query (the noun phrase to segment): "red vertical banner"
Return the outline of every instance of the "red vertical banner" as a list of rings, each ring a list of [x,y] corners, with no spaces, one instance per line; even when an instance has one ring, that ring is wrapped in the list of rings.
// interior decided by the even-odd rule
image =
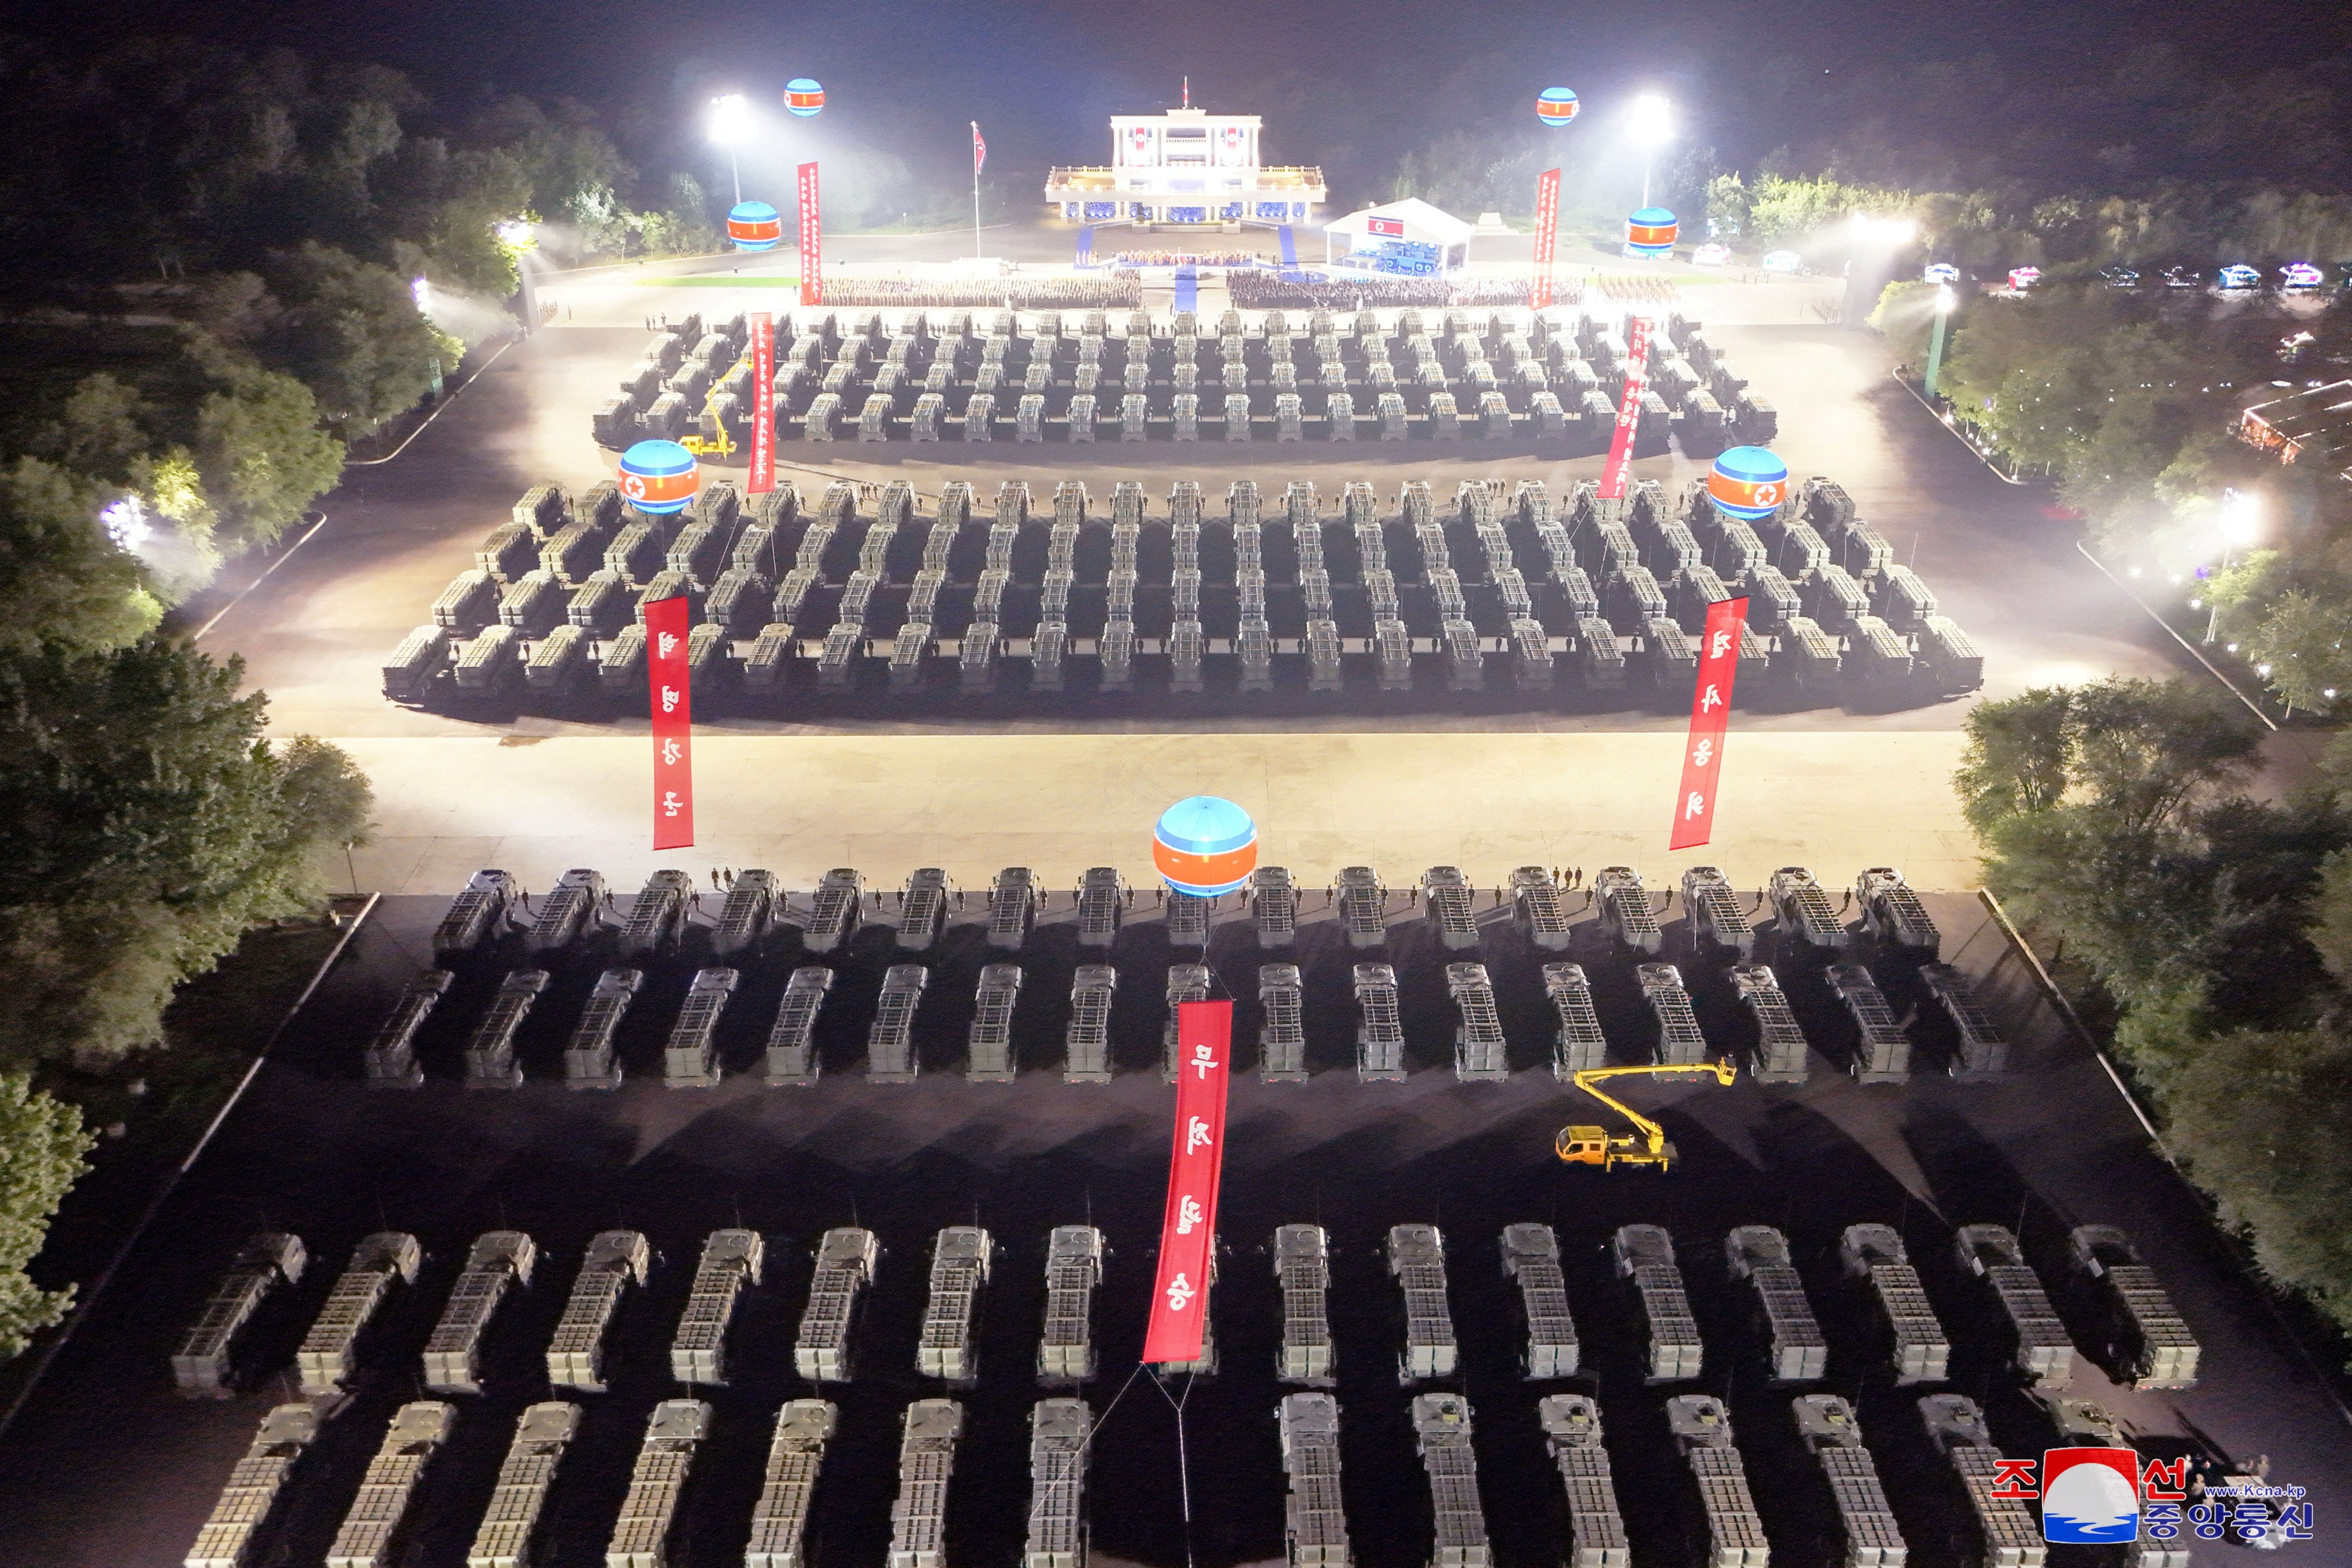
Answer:
[[[775,489],[773,385],[775,371],[772,316],[763,312],[749,317],[752,368],[753,403],[751,412],[748,491],[752,494],[770,492]]]
[[[690,743],[690,699],[688,657],[689,600],[680,596],[648,603],[645,607],[646,644],[654,746],[654,849],[662,850],[692,847],[694,837]]]
[[[1142,1361],[1158,1363],[1196,1362],[1202,1355],[1224,1135],[1232,1034],[1231,1002],[1182,1002],[1178,1008],[1179,1073],[1171,1169],[1155,1285]]]
[[[1628,329],[1629,357],[1624,388],[1606,463],[1598,493],[1601,499],[1622,500],[1629,487],[1630,465],[1639,422],[1641,396],[1645,389],[1649,323],[1645,317],[1634,316]]]
[[[1675,803],[1669,849],[1693,848],[1708,843],[1748,600],[1743,596],[1715,602],[1708,606],[1698,659],[1690,728]]]
[[[1530,305],[1538,310],[1552,305],[1560,172],[1558,168],[1543,172],[1538,179]]]
[[[823,304],[818,164],[814,162],[798,164],[800,301],[803,306],[812,307]]]

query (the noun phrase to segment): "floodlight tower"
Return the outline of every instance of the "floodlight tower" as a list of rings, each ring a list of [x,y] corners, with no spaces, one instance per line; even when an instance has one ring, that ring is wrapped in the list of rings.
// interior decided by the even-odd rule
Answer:
[[[1846,325],[1864,325],[1888,279],[1895,254],[1916,238],[1917,225],[1910,218],[1877,216],[1856,211],[1851,215],[1846,289],[1842,315]]]
[[[499,241],[515,251],[519,300],[526,336],[532,334],[540,324],[531,269],[536,248],[536,225],[528,216],[499,221],[493,230]]]
[[[734,203],[740,204],[741,200],[738,148],[752,132],[749,101],[742,94],[725,94],[712,100],[709,135],[714,143],[725,147],[730,153]]]
[[[1651,205],[1653,166],[1656,150],[1673,138],[1671,108],[1664,98],[1655,94],[1645,94],[1634,99],[1630,130],[1633,139],[1643,148],[1643,178],[1642,205],[1646,208]]]
[[[2234,564],[2234,553],[2240,548],[2252,543],[2260,537],[2261,502],[2255,494],[2225,489],[2220,514],[2220,531],[2223,546],[2221,571],[2225,573]],[[2220,605],[2209,586],[2206,595],[2211,606],[2204,643],[2210,645],[2217,637]]]

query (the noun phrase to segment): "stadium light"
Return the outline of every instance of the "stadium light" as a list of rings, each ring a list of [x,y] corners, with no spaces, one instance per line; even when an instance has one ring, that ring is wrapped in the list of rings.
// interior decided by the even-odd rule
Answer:
[[[2220,513],[2220,531],[2223,546],[2221,570],[2225,572],[2231,568],[2233,553],[2239,548],[2254,542],[2260,537],[2262,506],[2258,494],[2225,489]],[[2204,642],[2210,646],[2217,635],[2221,605],[2217,600],[2212,605]],[[2230,646],[2229,651],[2235,653],[2235,645]]]
[[[2232,548],[2251,544],[2260,536],[2261,503],[2258,496],[2252,492],[2225,491],[2226,500],[2221,517],[2221,525],[2225,544]]]
[[[152,529],[147,519],[142,500],[137,495],[128,495],[118,500],[100,510],[100,520],[110,542],[125,552],[132,552],[152,534]]]
[[[1672,139],[1673,128],[1670,106],[1663,97],[1655,94],[1643,94],[1634,99],[1629,130],[1633,139],[1643,147],[1643,179],[1642,206],[1651,205],[1652,172],[1655,150]]]
[[[1864,243],[1894,247],[1907,244],[1916,237],[1916,224],[1909,218],[1882,217],[1856,211],[1852,216],[1851,225],[1854,238]]]
[[[735,203],[741,202],[738,148],[751,136],[752,125],[748,100],[742,94],[725,94],[713,99],[709,124],[709,135],[713,142],[726,148],[730,153]]]

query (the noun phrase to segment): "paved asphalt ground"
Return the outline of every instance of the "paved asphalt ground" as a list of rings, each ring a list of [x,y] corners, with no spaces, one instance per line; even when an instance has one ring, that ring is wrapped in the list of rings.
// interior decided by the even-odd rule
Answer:
[[[2040,1412],[2002,1367],[1997,1326],[1949,1254],[1951,1227],[1992,1220],[2021,1227],[2045,1279],[2069,1226],[2115,1223],[2138,1239],[2205,1346],[2205,1381],[2181,1394],[2117,1389],[2095,1367],[2074,1385],[2123,1416],[2151,1452],[2269,1453],[2273,1479],[2307,1487],[2322,1543],[2303,1555],[2340,1561],[2349,1465],[2333,1391],[2306,1364],[2095,1060],[2059,1027],[1976,901],[1932,897],[1947,956],[1977,975],[2016,1046],[2012,1079],[1963,1084],[1942,1077],[1949,1031],[1929,1016],[1908,1086],[1858,1088],[1834,1066],[1851,1037],[1811,960],[1770,951],[1819,1053],[1803,1087],[1635,1091],[1659,1106],[1686,1163],[1675,1173],[1570,1171],[1549,1157],[1552,1131],[1581,1115],[1545,1069],[1550,1036],[1535,952],[1491,924],[1482,956],[1494,971],[1515,1075],[1504,1085],[1458,1085],[1448,1069],[1451,1011],[1424,926],[1400,914],[1389,953],[1404,978],[1412,1079],[1360,1086],[1353,1072],[1349,966],[1356,957],[1311,908],[1294,956],[1305,970],[1313,1079],[1234,1088],[1216,1321],[1225,1370],[1190,1394],[1185,1456],[1193,1525],[1186,1542],[1176,1425],[1157,1387],[1127,1381],[1149,1290],[1168,1096],[1154,1068],[1168,948],[1157,921],[1122,934],[1109,1087],[1065,1086],[1055,1068],[1076,959],[1066,896],[1026,954],[1012,1086],[969,1085],[957,1068],[975,971],[987,955],[970,927],[951,927],[917,1028],[925,1077],[907,1089],[867,1084],[860,1059],[888,937],[869,927],[833,960],[843,979],[820,1031],[826,1077],[811,1090],[770,1089],[751,1071],[785,973],[802,956],[795,935],[744,964],[719,1089],[673,1092],[645,1077],[696,964],[698,939],[651,968],[623,1041],[633,1080],[607,1096],[546,1081],[601,958],[562,964],[520,1048],[532,1081],[512,1094],[467,1092],[453,1080],[463,1038],[511,952],[470,963],[426,1037],[431,1083],[378,1094],[358,1082],[358,1054],[398,990],[429,961],[446,893],[486,863],[539,888],[570,865],[604,868],[624,896],[656,861],[643,846],[643,721],[428,716],[377,694],[379,662],[526,485],[600,479],[587,416],[660,310],[710,309],[735,289],[647,283],[695,265],[554,279],[564,321],[499,357],[400,457],[350,473],[327,521],[220,620],[206,646],[244,655],[281,731],[322,733],[351,748],[376,778],[378,841],[354,857],[360,885],[390,897],[289,1036],[0,1446],[0,1565],[165,1568],[184,1552],[261,1414],[288,1392],[277,1374],[225,1404],[186,1404],[164,1368],[174,1338],[239,1241],[265,1225],[299,1231],[314,1268],[259,1328],[262,1363],[284,1365],[301,1328],[360,1236],[413,1230],[431,1256],[369,1347],[371,1367],[297,1473],[269,1562],[315,1565],[400,1402],[419,1396],[411,1369],[467,1246],[482,1229],[530,1230],[543,1248],[541,1276],[492,1331],[490,1393],[463,1401],[400,1568],[459,1563],[583,1245],[615,1225],[644,1229],[661,1261],[616,1326],[613,1394],[596,1397],[551,1507],[552,1568],[600,1563],[646,1411],[674,1393],[663,1354],[698,1248],[710,1228],[746,1225],[770,1242],[770,1272],[733,1325],[740,1375],[688,1496],[676,1562],[703,1568],[738,1561],[774,1410],[806,1391],[789,1371],[812,1244],[824,1227],[861,1223],[887,1248],[811,1535],[811,1568],[872,1568],[887,1543],[898,1411],[933,1390],[910,1375],[929,1238],[940,1226],[979,1222],[1003,1249],[979,1328],[982,1365],[950,1508],[958,1568],[1018,1555],[1043,1240],[1051,1226],[1092,1219],[1113,1258],[1097,1306],[1104,1375],[1088,1507],[1097,1561],[1211,1568],[1280,1559],[1282,1496],[1270,1412],[1279,1307],[1264,1248],[1273,1227],[1316,1219],[1330,1230],[1348,1502],[1365,1568],[1412,1568],[1427,1558],[1427,1497],[1396,1380],[1394,1292],[1379,1243],[1391,1225],[1424,1219],[1444,1227],[1464,1373],[1501,1568],[1549,1568],[1565,1539],[1556,1477],[1514,1364],[1518,1333],[1494,1241],[1502,1225],[1541,1218],[1558,1228],[1635,1553],[1643,1568],[1696,1561],[1697,1511],[1637,1363],[1636,1330],[1601,1248],[1617,1225],[1673,1229],[1708,1346],[1700,1388],[1727,1397],[1780,1566],[1828,1563],[1828,1500],[1720,1262],[1736,1224],[1780,1226],[1832,1342],[1831,1390],[1856,1399],[1918,1568],[1962,1563],[1969,1526],[1948,1474],[1890,1383],[1834,1263],[1849,1223],[1901,1227],[1955,1340],[1954,1383],[1987,1408],[2006,1451],[2038,1452],[2051,1439]],[[1682,861],[1663,854],[1679,715],[1433,703],[1398,710],[1124,710],[1076,700],[1063,713],[883,707],[793,721],[722,716],[705,728],[702,840],[684,861],[772,868],[804,889],[829,865],[861,865],[877,886],[945,864],[976,889],[999,864],[1034,864],[1053,887],[1107,862],[1144,872],[1143,827],[1160,797],[1213,785],[1244,800],[1309,887],[1370,858],[1401,888],[1423,865],[1463,863],[1483,885],[1514,865],[1626,862],[1668,885]],[[1889,380],[1874,340],[1822,325],[1811,287],[1695,283],[1685,291],[1712,331],[1783,413],[1781,447],[1797,473],[1836,477],[1986,650],[1992,692],[2172,665],[2152,628],[2071,550],[2032,492],[2000,484]],[[1752,887],[1770,867],[1813,863],[1832,884],[1898,859],[1923,887],[1974,879],[1948,784],[1965,703],[1889,712],[1743,710],[1737,720],[1718,839],[1705,854]],[[838,448],[821,466],[862,479],[1542,479],[1561,490],[1599,462],[1488,447],[1418,449],[1396,462],[1374,443],[1335,461],[1315,448]],[[1646,1056],[1647,1016],[1625,955],[1586,945],[1619,1060]],[[1702,1021],[1719,1045],[1745,1035],[1719,966],[1682,952]],[[1221,926],[1211,957],[1242,1000],[1238,1038],[1254,1042],[1254,942]],[[841,242],[834,250],[884,264],[954,238]],[[1049,260],[1068,242],[1039,227],[992,242],[1006,255]],[[1900,961],[1879,961],[1898,1013],[1917,994]],[[1699,470],[1678,454],[1638,470],[1675,483]]]
[[[1400,864],[1476,858],[1457,805],[1462,776],[1518,808],[1504,837],[1577,840],[1553,857],[1591,865],[1626,859],[1659,879],[1679,871],[1660,846],[1674,776],[1675,704],[1584,711],[1571,693],[1546,706],[1498,690],[1467,711],[1436,692],[1334,712],[1303,692],[1223,701],[1074,693],[1063,706],[868,700],[768,719],[722,711],[707,718],[701,861],[822,868],[840,844],[860,845],[877,874],[940,860],[948,837],[1003,838],[1045,826],[994,817],[971,789],[967,736],[1056,736],[1057,746],[1017,750],[991,774],[1019,799],[1050,801],[1054,837],[1034,863],[1057,881],[1093,863],[1148,872],[1129,820],[1137,798],[1313,773],[1327,739],[1350,759],[1349,808],[1265,821],[1269,835],[1328,830],[1366,844],[1396,834]],[[504,353],[398,458],[349,473],[317,535],[217,623],[206,646],[244,655],[281,731],[321,733],[350,748],[380,781],[378,843],[357,857],[362,887],[446,893],[478,864],[506,864],[536,888],[578,859],[578,839],[605,844],[593,862],[632,882],[656,861],[630,852],[649,778],[642,718],[457,717],[399,710],[379,695],[380,663],[526,486],[548,477],[584,489],[613,468],[588,435],[589,414],[641,346],[647,315],[788,304],[789,290],[673,286],[710,262],[568,275],[546,285],[560,322]],[[2160,634],[2075,553],[2038,492],[2001,483],[1894,383],[1876,339],[1821,322],[1817,279],[1752,285],[1685,269],[1685,303],[1783,414],[1779,442],[1795,474],[1835,477],[1987,654],[1990,696],[2053,681],[2175,669]],[[1899,859],[1920,886],[1972,886],[1974,860],[1948,787],[1966,699],[1887,711],[1743,707],[1731,742],[1714,858],[1746,880],[1794,858],[1842,879],[1855,866]],[[1447,496],[1463,478],[1543,479],[1559,494],[1601,464],[1469,442],[1398,449],[1367,442],[1336,457],[1324,446],[1093,447],[782,447],[806,494],[838,476],[908,479],[924,494],[960,476],[987,496],[1003,478],[1083,479],[1097,496],[1130,477],[1159,496],[1181,477],[1214,490],[1244,475],[1273,489],[1303,477],[1333,497],[1349,479],[1370,478],[1386,500],[1409,478]],[[952,253],[953,238],[842,241],[854,257]],[[1704,468],[1678,452],[1642,460],[1636,473],[1678,486]],[[1153,751],[1148,777],[1128,736],[1198,735],[1180,754]],[[1000,236],[1008,252],[1066,244],[1040,227]],[[1294,843],[1289,862],[1318,878],[1336,868]],[[1543,731],[1584,741],[1567,770]],[[786,817],[803,853],[775,847]],[[793,803],[827,796],[823,822]],[[990,856],[951,858],[970,878]]]
[[[703,1235],[740,1224],[767,1236],[768,1276],[738,1310],[715,1426],[685,1510],[680,1568],[738,1563],[774,1409],[813,1391],[789,1370],[814,1238],[830,1226],[865,1224],[887,1250],[854,1336],[859,1360],[814,1508],[812,1568],[871,1568],[886,1549],[899,1410],[940,1390],[911,1374],[930,1237],[945,1224],[983,1224],[1003,1248],[978,1321],[981,1370],[950,1500],[955,1561],[973,1567],[1013,1562],[1024,1532],[1028,1415],[1047,1229],[1091,1220],[1113,1248],[1095,1318],[1102,1375],[1084,1392],[1103,1422],[1087,1500],[1094,1545],[1104,1559],[1170,1568],[1185,1562],[1175,1422],[1151,1382],[1127,1386],[1150,1289],[1170,1094],[1157,1073],[1166,939],[1148,910],[1120,935],[1111,1085],[1061,1082],[1063,998],[1078,955],[1066,899],[1025,949],[1016,1083],[975,1086],[960,1076],[979,929],[955,924],[924,960],[935,976],[916,1028],[924,1077],[908,1088],[865,1082],[863,1038],[890,935],[868,925],[831,960],[840,977],[818,1037],[826,1075],[814,1089],[770,1089],[753,1068],[783,974],[805,958],[789,932],[753,960],[719,1037],[730,1077],[716,1090],[670,1090],[649,1076],[702,942],[655,963],[621,1042],[632,1080],[608,1095],[546,1082],[600,954],[566,960],[520,1043],[531,1082],[515,1092],[470,1092],[454,1081],[462,1038],[517,952],[511,942],[468,963],[422,1045],[430,1080],[420,1091],[371,1091],[359,1080],[359,1049],[399,988],[427,961],[437,898],[384,902],[0,1447],[0,1562],[51,1568],[163,1568],[178,1561],[263,1412],[289,1394],[278,1369],[358,1237],[388,1226],[418,1234],[429,1261],[369,1342],[362,1387],[295,1473],[272,1563],[317,1564],[394,1407],[417,1396],[416,1355],[474,1235],[524,1228],[542,1247],[539,1275],[491,1329],[487,1394],[461,1397],[456,1440],[425,1478],[406,1568],[460,1563],[520,1407],[544,1395],[541,1354],[591,1235],[614,1225],[645,1229],[660,1261],[615,1323],[614,1392],[583,1397],[589,1415],[550,1503],[553,1568],[597,1564],[648,1409],[675,1394],[665,1353]],[[1549,1153],[1553,1129],[1592,1110],[1554,1083],[1537,953],[1505,919],[1481,922],[1516,1071],[1506,1085],[1457,1085],[1448,1067],[1451,1019],[1428,927],[1397,900],[1385,954],[1402,975],[1411,1079],[1365,1087],[1352,1072],[1351,948],[1313,907],[1289,955],[1259,953],[1246,922],[1218,927],[1210,958],[1242,1000],[1214,1317],[1223,1371],[1190,1394],[1186,1419],[1196,1560],[1209,1568],[1280,1559],[1282,1489],[1272,1419],[1280,1310],[1265,1247],[1277,1224],[1316,1220],[1330,1231],[1348,1510],[1367,1568],[1424,1563],[1430,1517],[1393,1362],[1400,1327],[1380,1247],[1389,1225],[1426,1220],[1444,1228],[1486,1510],[1503,1568],[1549,1568],[1563,1546],[1559,1483],[1545,1457],[1495,1238],[1507,1222],[1544,1220],[1559,1234],[1589,1375],[1573,1386],[1598,1394],[1637,1563],[1696,1563],[1698,1509],[1662,1419],[1668,1393],[1727,1397],[1777,1565],[1830,1562],[1827,1490],[1793,1435],[1787,1387],[1771,1387],[1720,1247],[1733,1224],[1782,1226],[1831,1342],[1829,1389],[1856,1401],[1917,1568],[1958,1568],[1969,1529],[1952,1479],[1920,1435],[1913,1389],[1893,1386],[1834,1257],[1845,1224],[1898,1226],[1955,1344],[1951,1388],[1983,1403],[2004,1452],[2038,1453],[2052,1431],[2009,1370],[1983,1288],[1953,1265],[1951,1227],[1985,1220],[2018,1227],[2046,1280],[2073,1224],[2117,1223],[2136,1237],[2204,1346],[2204,1381],[2187,1394],[2130,1392],[2080,1363],[2072,1392],[2109,1407],[2151,1453],[2269,1453],[2273,1479],[2309,1489],[2321,1539],[2296,1560],[2336,1562],[2352,1488],[2344,1419],[2092,1058],[2064,1036],[1974,900],[1937,896],[1944,955],[1976,974],[2017,1052],[2008,1082],[1946,1079],[1948,1027],[1923,1019],[1909,1085],[1859,1088],[1836,1068],[1852,1036],[1811,958],[1762,940],[1816,1048],[1807,1085],[1632,1089],[1662,1116],[1685,1163],[1671,1174],[1563,1168]],[[260,1384],[223,1404],[178,1399],[165,1364],[173,1342],[244,1235],[267,1225],[302,1235],[313,1270],[260,1326]],[[1604,1258],[1608,1236],[1631,1221],[1671,1229],[1706,1343],[1706,1373],[1691,1385],[1643,1386],[1635,1321]],[[1311,1083],[1258,1081],[1253,968],[1270,955],[1304,968]],[[1619,1060],[1647,1054],[1630,955],[1579,942]],[[1728,1049],[1745,1037],[1718,959],[1696,960],[1673,921],[1666,955],[1683,963],[1709,1037]],[[1916,993],[1909,959],[1873,960],[1899,1012]],[[2095,1342],[2088,1319],[2056,1290],[2078,1343]]]

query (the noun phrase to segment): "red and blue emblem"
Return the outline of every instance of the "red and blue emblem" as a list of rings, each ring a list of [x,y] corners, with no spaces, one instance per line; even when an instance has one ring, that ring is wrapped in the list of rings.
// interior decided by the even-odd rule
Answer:
[[[1580,112],[1580,105],[1578,96],[1573,90],[1563,87],[1551,87],[1541,90],[1537,100],[1536,110],[1540,121],[1549,128],[1563,128],[1572,121]]]
[[[1718,456],[1707,479],[1708,498],[1724,515],[1748,521],[1756,521],[1774,514],[1789,492],[1789,469],[1785,461],[1766,447],[1745,446],[1729,448]]]
[[[825,95],[821,84],[813,79],[800,78],[788,81],[784,93],[784,100],[789,112],[797,117],[814,117],[824,108]]]
[[[2044,1539],[2053,1543],[2105,1544],[2134,1542],[2138,1536],[2140,1503],[2138,1455],[2129,1447],[2084,1447],[2050,1449],[2044,1455],[2042,1500]]]
[[[740,251],[759,252],[772,249],[780,243],[782,236],[781,216],[776,208],[763,202],[747,201],[736,204],[728,214],[727,227],[730,239]]]
[[[619,488],[624,499],[638,511],[651,515],[673,514],[684,510],[694,496],[699,478],[697,456],[677,442],[654,438],[632,445],[624,454],[620,461]]]
[[[1241,806],[1219,797],[1192,796],[1174,804],[1160,816],[1154,830],[1153,853],[1155,867],[1173,892],[1208,898],[1243,888],[1258,861],[1258,836],[1255,823]]]

